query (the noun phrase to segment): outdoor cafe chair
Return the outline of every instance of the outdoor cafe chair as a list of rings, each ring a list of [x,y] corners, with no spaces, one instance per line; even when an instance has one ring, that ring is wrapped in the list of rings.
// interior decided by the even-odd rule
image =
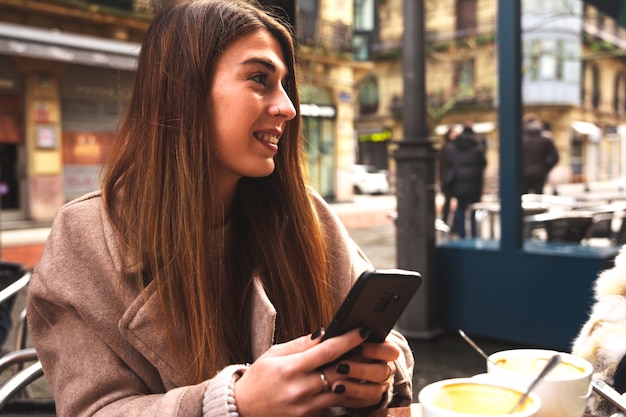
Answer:
[[[35,398],[30,389],[32,383],[43,376],[43,371],[34,348],[27,347],[27,333],[26,310],[22,309],[19,320],[14,327],[16,334],[15,349],[0,357],[0,417],[13,416],[38,416],[45,417],[56,416],[55,406],[53,398]],[[0,266],[0,277],[7,285],[0,293],[0,303],[14,299],[20,291],[26,289],[31,277],[31,271],[24,268],[21,264],[1,261]]]
[[[538,229],[545,233],[545,240],[549,242],[558,242],[581,243],[586,236],[592,225],[592,219],[595,214],[591,212],[575,211],[567,211],[563,212],[548,212],[524,217],[524,234],[526,238],[532,238],[541,234],[537,233]]]
[[[535,194],[532,193],[528,194],[523,194],[521,197],[522,207],[526,206],[529,207],[540,207],[546,209],[543,211],[565,211],[574,209],[579,206],[579,201],[572,197],[547,194]]]
[[[584,239],[585,243],[589,245],[593,245],[602,242],[605,246],[609,245],[621,247],[626,241],[626,210],[620,210],[614,211],[600,212],[593,215],[591,227],[588,230]]]

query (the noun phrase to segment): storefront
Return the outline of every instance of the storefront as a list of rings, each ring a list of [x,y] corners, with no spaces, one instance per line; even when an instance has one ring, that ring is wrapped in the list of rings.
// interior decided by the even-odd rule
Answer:
[[[577,121],[573,121],[570,125],[572,129],[572,133],[570,145],[570,160],[573,182],[583,182],[599,180],[601,176],[599,169],[599,165],[601,161],[601,145],[602,131],[598,126],[591,122]]]
[[[0,142],[1,160],[0,195],[2,199],[2,222],[18,220],[35,221],[49,221],[63,203],[85,192],[98,188],[97,173],[110,142],[129,91],[140,45],[132,43],[65,33],[0,22]]]
[[[356,160],[358,164],[372,165],[382,170],[389,170],[389,144],[391,143],[392,135],[392,129],[384,128],[374,130],[358,132],[357,156]]]
[[[67,68],[61,79],[61,87],[63,170],[64,197],[67,202],[81,195],[99,188],[99,176],[104,159],[111,144],[124,105],[128,100],[133,80],[133,73],[129,71],[112,71],[101,68],[73,65]]]
[[[8,57],[0,56],[0,205],[2,209],[2,220],[12,220],[24,217],[24,182],[22,182],[24,161],[24,122],[22,88],[22,82],[21,77],[14,64]]]
[[[336,167],[335,163],[336,123],[336,108],[333,103],[330,92],[322,88],[305,84],[300,91],[301,111],[309,180],[314,189],[325,198],[330,199],[335,198],[335,175]]]

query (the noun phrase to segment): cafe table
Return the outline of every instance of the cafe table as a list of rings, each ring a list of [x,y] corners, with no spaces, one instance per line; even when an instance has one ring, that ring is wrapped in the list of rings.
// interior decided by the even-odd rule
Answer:
[[[377,410],[367,414],[367,417],[422,417],[422,408],[418,403],[414,403],[410,405],[411,406]],[[586,413],[582,417],[602,417],[600,416],[596,416]]]
[[[421,407],[418,403],[414,403],[409,406],[393,408],[374,410],[367,414],[367,417],[422,417],[422,411]]]

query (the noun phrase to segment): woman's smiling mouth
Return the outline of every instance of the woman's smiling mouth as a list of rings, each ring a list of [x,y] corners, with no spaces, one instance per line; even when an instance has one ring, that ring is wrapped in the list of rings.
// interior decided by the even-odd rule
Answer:
[[[255,134],[255,137],[263,141],[271,144],[276,145],[278,144],[280,138],[277,136],[273,134],[267,133],[261,133],[259,134]]]

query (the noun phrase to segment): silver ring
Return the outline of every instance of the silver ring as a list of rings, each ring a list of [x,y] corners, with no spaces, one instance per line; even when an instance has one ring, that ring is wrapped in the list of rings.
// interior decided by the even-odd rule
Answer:
[[[277,116],[281,115],[280,109],[281,108],[277,107]]]
[[[320,377],[323,385],[322,390],[323,393],[326,393],[330,391],[330,384],[325,375],[323,372],[320,372]]]

